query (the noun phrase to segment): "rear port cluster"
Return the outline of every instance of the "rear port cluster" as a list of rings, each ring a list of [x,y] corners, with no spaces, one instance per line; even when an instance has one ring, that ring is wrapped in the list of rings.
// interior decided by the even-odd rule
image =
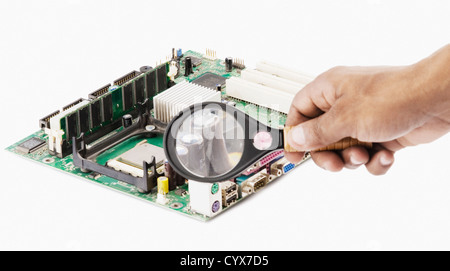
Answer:
[[[296,164],[291,163],[283,156],[285,151],[281,150],[282,151],[276,151],[266,156],[258,162],[253,165],[249,170],[245,172],[240,176],[235,179],[236,183],[239,188],[239,197],[245,197],[251,194],[256,192],[265,186],[270,182],[294,169],[296,166]],[[223,206],[227,206],[227,199],[223,198]]]

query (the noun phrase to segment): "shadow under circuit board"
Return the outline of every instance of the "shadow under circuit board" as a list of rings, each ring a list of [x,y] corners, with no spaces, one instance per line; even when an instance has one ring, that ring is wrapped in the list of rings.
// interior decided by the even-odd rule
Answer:
[[[41,129],[7,148],[11,152],[40,163],[77,176],[93,182],[192,217],[205,221],[221,213],[282,175],[287,173],[297,166],[290,163],[284,158],[282,150],[273,152],[256,163],[235,179],[213,184],[203,183],[187,180],[171,171],[162,151],[163,143],[163,134],[149,134],[142,133],[111,144],[86,159],[93,164],[100,165],[99,171],[82,169],[78,161],[74,159],[74,150],[79,151],[84,143],[88,152],[120,135],[127,125],[137,124],[143,116],[141,110],[146,105],[147,118],[155,120],[157,124],[149,126],[162,128],[172,116],[158,114],[166,106],[176,106],[176,101],[164,100],[163,92],[177,91],[182,92],[184,87],[193,91],[192,96],[198,91],[204,93],[209,97],[239,108],[248,114],[273,127],[284,125],[286,118],[285,114],[247,98],[245,91],[270,91],[274,97],[266,97],[268,102],[285,93],[293,93],[306,83],[304,78],[298,80],[285,70],[275,65],[257,70],[247,70],[242,61],[234,61],[229,58],[223,60],[215,58],[215,52],[209,51],[205,54],[192,51],[173,50],[171,60],[154,68],[143,66],[139,72],[134,71],[90,94],[88,99],[80,99],[40,120],[39,124]],[[235,95],[227,95],[227,85],[230,79],[238,78],[242,91]],[[129,180],[140,180],[139,178],[151,179],[148,191]],[[144,146],[155,159],[151,162],[139,157],[143,152],[145,156]],[[70,136],[81,138],[82,143],[71,141]],[[148,161],[149,168],[141,166],[143,161]],[[117,175],[110,172],[114,170],[121,173]],[[164,105],[158,104],[159,100],[164,101]],[[186,107],[192,105],[186,101]],[[80,151],[81,156],[86,153]]]

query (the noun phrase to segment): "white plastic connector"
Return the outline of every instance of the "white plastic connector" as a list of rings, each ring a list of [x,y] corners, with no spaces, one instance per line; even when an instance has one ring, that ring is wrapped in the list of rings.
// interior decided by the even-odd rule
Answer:
[[[311,82],[314,78],[314,76],[312,76],[306,73],[292,70],[290,69],[268,61],[261,61],[256,64],[256,69],[262,72],[278,76],[279,77],[287,79],[295,82],[300,83],[305,85]]]
[[[241,79],[245,80],[263,85],[269,87],[284,91],[284,92],[294,94],[294,95],[303,88],[305,84],[300,83],[289,80],[259,71],[255,70],[246,69],[241,72]]]
[[[66,110],[61,112],[50,119],[50,129],[45,127],[44,131],[48,136],[48,146],[49,150],[58,153],[62,153],[62,138],[65,132],[61,128],[60,121],[66,116],[89,103],[89,101],[85,100],[73,106]]]
[[[159,194],[158,192],[157,197],[157,203],[158,203],[162,205],[166,205],[169,201],[166,196],[165,194]]]
[[[214,216],[222,211],[222,195],[219,183],[207,183],[189,180],[188,184],[189,186],[190,204],[191,211],[210,217]],[[213,186],[218,186],[216,187],[213,190]]]
[[[277,89],[265,86],[236,77],[232,77],[226,81],[226,95],[233,97],[269,108],[277,111],[282,112],[287,114],[289,110],[294,94],[285,92]]]
[[[175,77],[178,73],[178,68],[176,62],[177,61],[171,61],[169,68],[169,73],[168,71],[167,76],[171,79],[169,80],[174,81]]]

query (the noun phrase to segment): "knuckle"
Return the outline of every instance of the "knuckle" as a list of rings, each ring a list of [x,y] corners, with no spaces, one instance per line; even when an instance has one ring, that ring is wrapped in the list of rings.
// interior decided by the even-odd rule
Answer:
[[[314,121],[312,127],[311,126],[312,135],[317,142],[323,143],[324,139],[323,130],[321,123],[320,125],[321,121],[319,119],[318,121]]]

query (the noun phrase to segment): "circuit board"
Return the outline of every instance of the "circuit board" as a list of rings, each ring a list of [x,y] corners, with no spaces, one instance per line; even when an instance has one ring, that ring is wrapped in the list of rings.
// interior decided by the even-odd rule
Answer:
[[[164,194],[164,204],[158,200],[157,186],[147,193],[143,193],[135,185],[91,171],[86,172],[75,165],[73,154],[63,155],[55,155],[54,151],[49,151],[49,135],[44,128],[6,148],[11,152],[50,167],[75,175],[84,179],[163,207],[194,218],[205,221],[215,216],[198,210],[194,210],[191,205],[190,181],[187,180],[182,184]],[[283,126],[286,119],[286,114],[277,114],[278,118],[271,118],[271,114],[278,112],[251,102],[243,100],[238,97],[227,96],[225,81],[233,77],[239,78],[245,67],[242,63],[227,69],[225,60],[215,59],[211,53],[203,54],[192,51],[186,51],[182,56],[178,56],[177,69],[184,72],[187,58],[192,58],[192,72],[188,74],[179,72],[171,81],[175,85],[185,82],[202,84],[206,86],[212,82],[223,80],[224,84],[223,88],[219,89],[221,102],[232,104],[262,122],[274,127]],[[262,162],[247,170],[242,176],[235,179],[230,184],[236,183],[238,190],[234,192],[232,200],[223,195],[223,204],[220,210],[220,214],[256,191],[253,186],[250,190],[243,189],[244,183],[250,179],[254,179],[255,175],[260,174],[266,179],[263,186],[296,166],[291,164],[287,167],[278,167],[278,169],[283,168],[283,172],[277,175],[273,170],[277,170],[275,162],[283,158],[283,153],[280,151],[264,158],[266,162]],[[157,135],[152,137],[138,136],[132,137],[104,151],[95,157],[95,162],[101,165],[105,165],[110,161],[132,149],[138,144],[147,143],[159,148],[163,148],[163,135]],[[124,128],[120,126],[113,129],[107,134],[120,133]],[[65,123],[61,120],[61,129],[66,128]],[[155,109],[151,109],[150,114],[155,117]],[[169,67],[169,62],[162,64]],[[89,122],[92,128],[93,119]],[[31,143],[32,148],[26,146]],[[95,101],[94,96],[90,103]],[[130,82],[133,79],[123,81]],[[78,124],[79,130],[82,124]],[[228,186],[227,191],[232,188]],[[263,184],[259,181],[258,185]],[[100,94],[104,95],[105,91]]]

